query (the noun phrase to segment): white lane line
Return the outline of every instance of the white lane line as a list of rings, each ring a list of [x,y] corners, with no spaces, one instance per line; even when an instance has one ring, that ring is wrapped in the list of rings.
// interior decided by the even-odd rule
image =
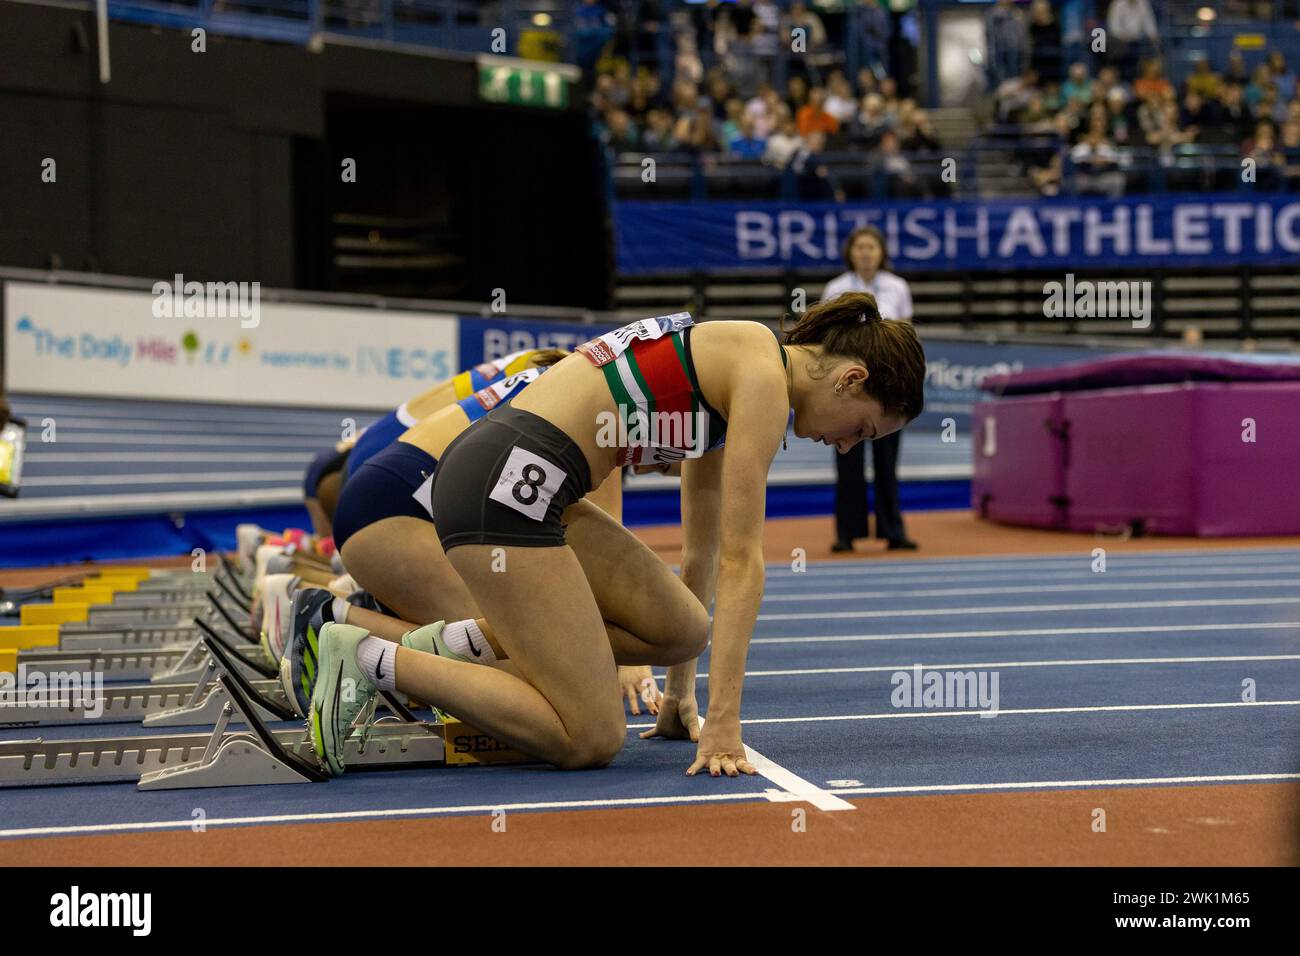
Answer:
[[[1166,664],[1285,661],[1300,661],[1300,655],[1260,655],[1256,656],[1172,657],[1160,658],[1071,659],[1032,661],[957,663],[921,663],[924,670],[998,669],[1044,667]],[[918,662],[897,665],[771,670],[747,670],[744,677],[800,676],[910,671]],[[708,673],[697,673],[697,680],[707,679]]]
[[[1098,580],[1117,578],[1128,580],[1134,578],[1175,578],[1179,580],[1194,580],[1201,576],[1210,581],[1232,576],[1252,576],[1265,572],[1300,572],[1300,564],[1287,562],[1253,566],[1236,566],[1229,568],[1209,566],[1202,570],[1160,568],[1140,569],[1110,569],[1103,576],[1095,575]],[[875,574],[865,572],[848,575],[798,575],[778,577],[768,576],[765,586],[770,594],[777,587],[779,593],[798,590],[807,591],[811,585],[832,583],[841,584],[879,583]],[[975,581],[982,579],[1006,580],[1006,571],[985,570],[980,572],[940,572],[906,575],[887,575],[891,577],[907,577],[906,583],[924,583],[930,581],[952,583],[956,580]],[[1036,581],[1077,580],[1081,577],[1094,575],[1085,566],[1074,570],[1033,574],[1032,579]],[[1030,577],[1027,573],[1020,578]]]
[[[1279,701],[1182,703],[1178,704],[1112,705],[1047,708],[999,709],[996,716],[1095,713],[1214,709],[1223,708],[1258,708],[1272,706],[1300,706],[1300,700],[1283,700]],[[741,725],[811,723],[890,719],[952,717],[979,717],[990,712],[977,709],[951,709],[947,710],[904,710],[869,714],[741,719]],[[654,727],[654,724],[628,724],[629,729]]]
[[[778,795],[769,795],[768,799],[785,802],[795,800],[807,802],[824,811],[839,811],[856,809],[852,804],[839,798],[779,765],[745,744],[746,756],[759,774],[777,786],[783,792]],[[706,717],[698,717],[698,723],[702,733],[706,722]]]
[[[288,482],[302,479],[302,474],[296,471],[284,472],[241,472],[226,472],[159,474],[82,475],[63,476],[24,477],[24,485],[35,487],[78,486],[95,485],[105,486],[151,484],[176,484],[246,483],[252,480],[260,482],[273,481]]]
[[[593,800],[451,806],[303,813],[237,817],[207,818],[204,822],[206,826],[227,826],[319,822],[374,818],[396,818],[454,814],[491,813],[499,810],[512,811],[601,808],[681,803],[698,803],[737,800],[767,800],[767,794],[752,791],[741,793],[599,799]],[[0,838],[179,829],[189,829],[194,821],[188,818],[181,820],[148,821],[45,827],[0,829]],[[0,845],[0,858],[4,849]]]
[[[1300,604],[1299,597],[1264,597],[1191,600],[1149,601],[1041,605],[1032,604],[983,606],[933,609],[928,608],[858,611],[758,614],[758,620],[810,620],[874,618],[946,616],[988,614],[1027,614],[1111,610],[1155,609],[1292,604]]]
[[[83,452],[72,453],[46,453],[32,456],[30,460],[46,464],[123,462],[195,462],[212,463],[213,455],[209,452]],[[237,456],[240,462],[258,462],[297,463],[304,460],[304,453],[251,452],[240,450]]]
[[[1045,592],[1067,592],[1170,591],[1185,590],[1208,591],[1219,589],[1236,590],[1258,588],[1290,588],[1300,593],[1300,578],[1292,577],[1283,579],[1217,582],[1193,581],[1159,582],[1103,582],[1084,584],[1027,585],[1023,586],[917,589],[878,591],[836,591],[824,592],[806,588],[802,593],[786,595],[764,594],[762,602],[805,602],[814,600],[819,602],[899,598],[906,597],[946,597],[1012,594],[1035,594]]]
[[[801,577],[857,571],[915,573],[927,570],[1003,570],[1090,566],[1093,547],[1104,547],[1109,539],[1089,539],[1087,548],[1081,545],[1077,552],[1011,555],[1005,556],[895,559],[829,560],[810,562],[805,572],[793,572],[789,561],[769,562],[768,567],[775,571]],[[1132,568],[1149,566],[1174,567],[1236,563],[1248,558],[1277,558],[1294,561],[1300,553],[1300,547],[1270,549],[1238,548],[1205,549],[1201,548],[1141,551],[1111,551],[1107,556],[1108,568]]]
[[[1101,627],[1012,629],[961,631],[933,631],[825,636],[821,635],[809,636],[751,638],[750,645],[883,641],[1042,636],[1056,636],[1149,633],[1169,633],[1260,630],[1300,630],[1300,620],[1286,622],[1230,623]]]
[[[1202,775],[1174,777],[1124,778],[1077,780],[1006,782],[981,784],[960,784],[909,786],[834,788],[833,793],[845,795],[855,795],[907,793],[913,794],[952,791],[983,791],[1013,789],[1087,788],[1103,787],[1146,786],[1162,784],[1196,784],[1252,781],[1257,782],[1300,780],[1300,774],[1293,773],[1269,774]]]

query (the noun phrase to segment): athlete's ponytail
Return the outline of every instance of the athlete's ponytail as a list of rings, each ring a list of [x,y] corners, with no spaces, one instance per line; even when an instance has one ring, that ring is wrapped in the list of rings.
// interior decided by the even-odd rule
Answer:
[[[785,345],[820,345],[825,355],[849,358],[862,363],[870,373],[863,385],[864,393],[877,399],[887,414],[898,414],[909,422],[919,415],[923,406],[923,390],[926,367],[924,351],[910,322],[883,320],[873,295],[866,293],[849,292],[810,307],[785,333]]]

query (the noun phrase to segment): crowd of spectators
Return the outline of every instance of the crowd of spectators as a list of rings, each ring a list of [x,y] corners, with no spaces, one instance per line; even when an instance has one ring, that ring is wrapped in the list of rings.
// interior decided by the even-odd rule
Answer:
[[[929,116],[899,84],[906,72],[891,68],[889,50],[900,26],[880,0],[859,0],[851,16],[838,19],[834,39],[818,12],[802,0],[715,0],[689,7],[668,3],[582,0],[588,26],[605,25],[603,51],[589,54],[593,105],[600,133],[613,153],[675,153],[754,160],[799,174],[801,198],[841,195],[822,157],[855,158],[866,168],[886,173],[892,196],[927,197],[946,194],[940,179],[919,167],[942,147]],[[984,62],[993,124],[1001,132],[1013,127],[1023,138],[1017,157],[1029,182],[1046,196],[1071,188],[1085,194],[1121,195],[1134,154],[1151,155],[1168,167],[1186,143],[1219,157],[1225,170],[1242,158],[1254,158],[1256,181],[1263,187],[1300,184],[1300,104],[1295,73],[1278,51],[1250,70],[1241,52],[1235,50],[1221,70],[1203,59],[1176,88],[1166,71],[1157,23],[1148,0],[1111,0],[1099,22],[1106,29],[1104,52],[1064,35],[1059,15],[1069,4],[999,0],[986,13]],[[631,8],[638,32],[662,30],[673,60],[670,72],[643,63],[635,69],[615,39]],[[778,62],[778,42],[803,27],[808,54]],[[854,49],[857,70],[847,70],[844,48]]]
[[[1127,180],[1125,170],[1135,154],[1151,153],[1161,166],[1173,166],[1182,146],[1195,145],[1203,155],[1220,157],[1223,171],[1240,169],[1240,159],[1253,158],[1255,182],[1265,188],[1300,184],[1300,104],[1295,73],[1282,53],[1274,51],[1250,70],[1240,50],[1233,50],[1221,71],[1203,57],[1177,87],[1167,74],[1156,24],[1147,0],[1112,0],[1106,19],[1106,54],[1064,64],[1060,24],[1047,0],[1034,0],[1027,15],[1009,0],[1001,0],[988,14],[991,71],[996,82],[993,99],[996,123],[1016,126],[1021,132],[1059,143],[1063,148],[1030,145],[1022,155],[1034,185],[1046,196],[1060,192],[1072,168],[1074,189],[1083,194],[1122,195]]]
[[[689,153],[705,159],[721,156],[761,161],[777,170],[791,169],[798,177],[800,198],[843,198],[825,156],[852,156],[868,171],[884,174],[893,195],[928,196],[944,192],[940,179],[914,167],[917,157],[941,149],[931,119],[912,97],[901,94],[898,81],[888,73],[887,38],[891,29],[889,15],[878,0],[861,0],[851,19],[852,35],[841,40],[859,43],[858,69],[851,76],[842,54],[833,53],[822,17],[801,0],[780,4],[767,0],[723,4],[710,0],[673,25],[674,79],[666,89],[660,71],[644,66],[634,71],[626,57],[604,56],[596,62],[592,101],[601,136],[614,153]],[[778,37],[802,27],[808,55],[787,62],[785,71],[776,70]]]

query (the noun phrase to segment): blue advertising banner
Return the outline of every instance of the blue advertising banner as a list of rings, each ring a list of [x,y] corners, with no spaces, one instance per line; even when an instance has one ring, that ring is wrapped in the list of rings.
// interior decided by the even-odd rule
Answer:
[[[872,224],[885,232],[893,270],[906,276],[919,271],[1013,268],[1076,269],[1095,268],[1300,263],[1300,197],[1283,194],[1224,193],[1215,195],[1149,196],[1113,201],[1059,199],[872,203],[694,202],[621,201],[615,204],[617,268],[624,276],[657,272],[771,268],[839,268],[843,241],[853,228]]]
[[[611,329],[612,325],[589,325],[539,320],[522,320],[503,318],[498,320],[461,317],[459,334],[460,369],[468,369],[482,362],[496,359],[520,350],[539,348],[555,348],[569,350]]]

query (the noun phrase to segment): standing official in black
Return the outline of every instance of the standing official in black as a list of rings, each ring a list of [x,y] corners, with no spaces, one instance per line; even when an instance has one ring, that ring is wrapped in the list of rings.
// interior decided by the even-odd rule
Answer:
[[[822,300],[827,301],[847,292],[867,292],[875,297],[881,314],[885,319],[911,322],[913,313],[910,288],[905,280],[889,271],[885,237],[879,229],[869,226],[856,229],[849,235],[844,247],[844,258],[848,270],[830,281],[824,289]],[[836,540],[831,549],[838,552],[852,551],[854,539],[869,536],[865,471],[865,446],[869,443],[863,440],[843,455],[836,454],[837,479],[835,501]],[[871,442],[875,488],[876,537],[887,541],[889,550],[912,550],[918,546],[906,536],[899,501],[897,467],[902,431]]]

